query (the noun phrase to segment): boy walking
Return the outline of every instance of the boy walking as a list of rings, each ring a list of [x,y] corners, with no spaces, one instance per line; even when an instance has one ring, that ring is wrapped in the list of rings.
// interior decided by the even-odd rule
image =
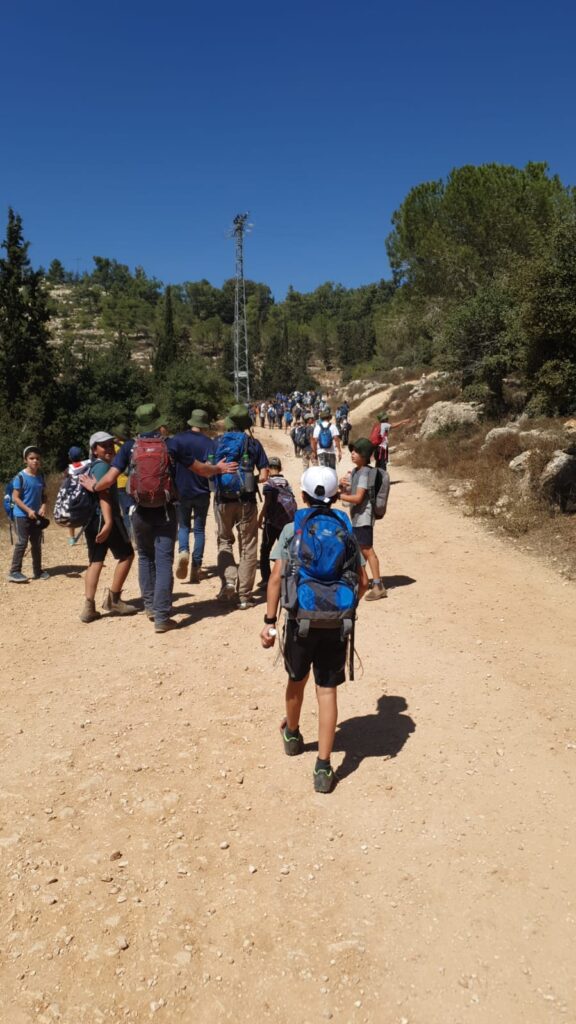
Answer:
[[[387,598],[387,592],[382,580],[379,563],[373,544],[374,511],[373,498],[376,473],[369,465],[374,447],[368,438],[359,438],[349,446],[355,468],[352,473],[349,482],[347,478],[341,479],[341,500],[351,506],[351,516],[353,531],[363,556],[368,563],[373,576],[373,586],[366,595],[367,602]]]
[[[357,601],[367,589],[367,579],[358,547],[345,514],[330,509],[338,494],[338,481],[335,471],[326,467],[312,467],[303,474],[301,482],[302,497],[307,509],[296,512],[296,521],[285,526],[271,553],[274,564],[267,589],[267,607],[260,638],[264,649],[275,645],[277,616],[283,588],[282,604],[289,607],[283,650],[288,679],[285,698],[286,714],[281,724],[284,752],[291,757],[303,752],[304,742],[299,726],[305,688],[312,667],[314,674],[319,713],[318,736],[318,755],[313,772],[314,792],[329,793],[334,784],[331,756],[338,716],[337,687],[344,682],[349,633],[346,624],[353,620]],[[307,575],[306,587],[310,596],[316,587],[320,596],[323,584],[305,573],[305,538],[311,535],[318,560],[327,560],[340,544],[341,553],[336,574],[341,576],[330,583],[330,589],[338,588],[338,605],[346,605],[346,618],[335,618],[329,622],[319,613],[301,612],[301,578]]]
[[[8,581],[16,583],[25,583],[29,580],[22,572],[22,565],[25,552],[29,542],[31,547],[33,579],[49,579],[49,574],[42,570],[42,530],[41,525],[46,509],[46,495],[45,480],[41,470],[41,457],[39,449],[34,446],[28,446],[23,450],[24,468],[13,478],[12,485],[13,520],[16,536]]]
[[[264,502],[258,517],[258,527],[262,529],[262,536],[260,554],[260,569],[262,584],[267,585],[270,575],[270,553],[273,545],[279,537],[284,527],[288,522],[292,522],[296,511],[296,503],[291,487],[282,473],[281,459],[272,456],[269,460],[269,476],[263,487],[263,494]]]

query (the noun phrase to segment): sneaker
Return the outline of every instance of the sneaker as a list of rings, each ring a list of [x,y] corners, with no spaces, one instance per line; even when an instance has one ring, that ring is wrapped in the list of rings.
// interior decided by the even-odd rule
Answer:
[[[37,580],[46,580],[50,578],[49,572],[45,571],[41,571],[40,573],[36,574],[34,574],[33,578]]]
[[[102,605],[103,610],[106,611],[111,615],[127,615],[134,614],[136,610],[134,606],[123,601],[119,598],[114,601],[111,590],[107,587]]]
[[[296,735],[288,735],[285,723],[282,722],[281,729],[284,751],[287,756],[295,756],[302,753],[304,746],[304,741],[299,729]]]
[[[250,598],[240,599],[238,606],[240,610],[246,610],[256,607],[255,602]]]
[[[155,620],[155,616],[153,610],[147,610],[146,613],[148,620],[154,622]]]
[[[220,591],[217,600],[225,602],[233,602],[236,598],[236,586],[230,583],[223,586]]]
[[[85,623],[90,623],[97,620],[101,617],[101,613],[95,609],[95,601],[90,599],[85,599],[83,608],[79,620]]]
[[[188,575],[189,553],[185,551],[179,553],[177,569],[176,570],[176,577],[181,580],[186,580]]]
[[[160,622],[155,622],[155,633],[165,633],[173,630],[178,628],[178,623],[171,619],[167,619]]]
[[[327,769],[318,769],[314,768],[313,773],[314,792],[327,794],[332,790],[334,783],[334,773],[331,767]]]
[[[364,599],[367,601],[373,601],[378,600],[383,598],[387,598],[387,592],[385,586],[381,583],[373,586],[366,594]]]
[[[28,582],[28,578],[24,574],[20,572],[10,572],[8,576],[8,581],[15,583],[23,583]]]

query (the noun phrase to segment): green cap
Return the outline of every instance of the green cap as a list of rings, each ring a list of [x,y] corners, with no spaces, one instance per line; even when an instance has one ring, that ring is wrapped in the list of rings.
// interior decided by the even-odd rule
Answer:
[[[368,462],[369,462],[374,450],[374,446],[368,438],[362,437],[355,440],[354,442],[349,444],[349,451],[356,451]]]
[[[210,423],[207,412],[201,409],[193,409],[189,419],[187,422],[189,426],[201,429],[209,429]]]
[[[225,429],[231,431],[242,431],[251,427],[252,422],[245,406],[240,404],[236,404],[230,409],[227,416],[224,421]]]
[[[128,439],[130,436],[130,429],[127,424],[123,422],[118,424],[113,427],[111,431],[115,438],[123,441]]]
[[[140,406],[136,409],[135,416],[138,433],[144,433],[157,430],[166,422],[165,418],[160,412],[157,405],[153,403],[148,403]]]

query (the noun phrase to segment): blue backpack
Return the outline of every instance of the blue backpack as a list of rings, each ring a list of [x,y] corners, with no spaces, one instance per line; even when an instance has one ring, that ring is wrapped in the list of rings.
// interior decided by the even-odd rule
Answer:
[[[5,485],[3,500],[3,506],[6,514],[11,522],[14,520],[14,504],[12,496],[14,488],[13,484],[14,478],[13,476]],[[19,489],[22,490],[23,486],[23,480],[22,473],[18,473],[19,485]]]
[[[237,500],[247,495],[255,493],[254,465],[248,450],[249,437],[243,431],[229,431],[219,438],[216,445],[215,461],[238,462],[238,469],[234,472],[221,474],[215,477],[215,487],[216,499]]]
[[[333,440],[332,433],[329,426],[327,427],[321,427],[320,432],[318,438],[318,444],[319,448],[326,450],[332,448]]]
[[[352,532],[351,522],[345,513],[328,507],[316,507],[297,510],[294,520],[294,536],[290,543],[288,561],[282,578],[281,603],[287,610],[290,618],[298,621],[298,636],[305,638],[311,628],[339,628],[342,639],[352,635],[359,592],[360,553]]]

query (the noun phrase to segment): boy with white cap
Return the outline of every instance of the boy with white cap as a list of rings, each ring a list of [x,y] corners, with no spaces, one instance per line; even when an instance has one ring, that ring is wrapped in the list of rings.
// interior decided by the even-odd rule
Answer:
[[[286,715],[280,725],[285,753],[290,756],[298,755],[303,751],[304,743],[299,727],[305,687],[312,667],[314,672],[319,712],[318,737],[318,756],[313,773],[314,791],[321,793],[330,793],[335,781],[330,762],[338,716],[337,687],[344,682],[347,650],[349,639],[333,628],[311,627],[307,636],[301,636],[297,619],[287,618],[283,650],[288,679],[286,693]],[[310,467],[301,478],[302,500],[314,515],[321,515],[323,510],[332,517],[338,517],[348,548],[351,552],[358,589],[358,599],[367,591],[368,582],[361,554],[351,531],[351,525],[344,512],[327,512],[338,496],[338,481],[335,471],[327,467]],[[285,526],[270,555],[274,564],[267,591],[267,605],[263,629],[260,635],[262,646],[268,648],[273,647],[276,639],[276,625],[283,578],[291,567],[292,545],[296,529],[303,528],[302,523],[296,522]],[[317,541],[322,545],[322,529],[316,535]]]

